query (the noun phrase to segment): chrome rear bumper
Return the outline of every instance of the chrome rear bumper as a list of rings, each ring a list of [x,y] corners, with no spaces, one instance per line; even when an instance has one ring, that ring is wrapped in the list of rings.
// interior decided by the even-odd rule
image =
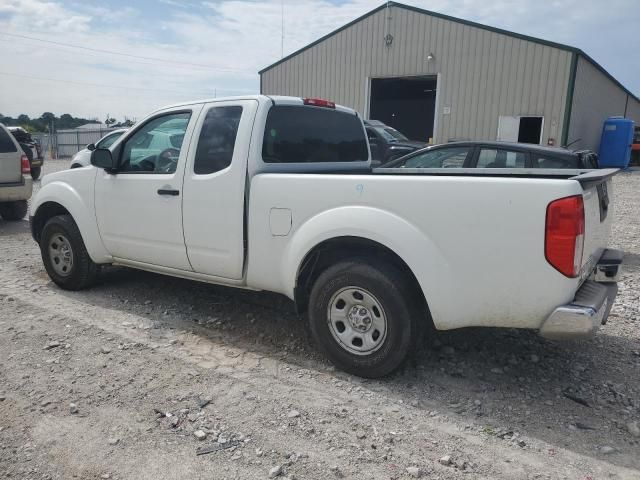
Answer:
[[[576,294],[572,303],[557,307],[543,324],[539,331],[541,336],[552,339],[561,339],[582,338],[592,336],[602,324],[605,324],[618,291],[617,282],[621,270],[622,252],[607,249],[603,254],[594,271],[590,280],[585,281]]]

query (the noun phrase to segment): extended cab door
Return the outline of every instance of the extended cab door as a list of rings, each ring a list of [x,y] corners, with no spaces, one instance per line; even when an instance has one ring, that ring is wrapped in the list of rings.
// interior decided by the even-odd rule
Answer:
[[[183,175],[191,138],[202,104],[163,111],[146,120],[120,142],[113,150],[113,154],[119,161],[117,171],[114,175],[101,170],[97,173],[95,187],[96,216],[101,237],[105,247],[111,255],[117,258],[153,265],[185,270],[191,270],[185,248],[182,225]]]
[[[194,136],[194,146],[189,153],[184,179],[183,216],[184,232],[187,254],[194,271],[205,274],[231,279],[241,279],[243,275],[244,250],[245,187],[247,172],[247,164],[253,124],[258,105],[257,100],[216,101],[205,105],[199,119]]]

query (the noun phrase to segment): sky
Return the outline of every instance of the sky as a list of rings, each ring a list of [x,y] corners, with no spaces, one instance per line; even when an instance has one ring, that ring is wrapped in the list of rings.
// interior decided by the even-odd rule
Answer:
[[[138,119],[161,106],[196,99],[259,93],[259,70],[282,58],[282,14],[284,10],[284,55],[289,54],[384,3],[380,0],[80,0],[0,0],[0,113],[11,116],[23,113],[36,118],[44,111],[90,118]],[[480,0],[408,0],[401,2],[445,14],[581,48],[635,94],[640,96],[640,11],[637,0]]]

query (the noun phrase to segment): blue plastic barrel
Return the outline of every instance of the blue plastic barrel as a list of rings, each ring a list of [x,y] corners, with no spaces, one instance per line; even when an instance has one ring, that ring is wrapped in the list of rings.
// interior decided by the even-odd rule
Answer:
[[[598,163],[601,168],[613,167],[620,168],[627,168],[629,164],[634,130],[634,123],[632,120],[620,117],[610,117],[604,122],[601,140]]]

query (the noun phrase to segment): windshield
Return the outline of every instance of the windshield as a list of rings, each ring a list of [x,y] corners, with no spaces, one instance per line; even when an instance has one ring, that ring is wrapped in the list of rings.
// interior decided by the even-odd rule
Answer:
[[[386,126],[387,127],[375,127],[376,132],[382,136],[387,142],[408,141],[408,138],[394,128]]]

